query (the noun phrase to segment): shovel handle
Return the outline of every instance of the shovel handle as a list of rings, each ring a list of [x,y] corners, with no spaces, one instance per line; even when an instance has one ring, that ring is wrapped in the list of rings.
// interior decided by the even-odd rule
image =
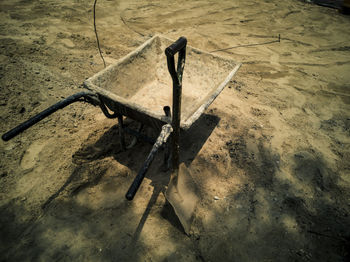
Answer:
[[[63,108],[77,101],[82,97],[87,97],[93,93],[85,92],[79,92],[64,99],[46,109],[38,114],[19,125],[7,132],[2,136],[3,141],[8,141],[22,132],[35,124],[58,110]]]
[[[168,70],[171,76],[173,83],[173,92],[172,107],[173,105],[172,114],[173,112],[172,121],[173,132],[172,137],[172,166],[173,170],[178,169],[179,165],[179,144],[180,134],[181,112],[182,88],[182,80],[186,57],[186,51],[187,39],[184,37],[180,37],[178,40],[168,47],[166,48],[165,53],[167,58],[167,62]],[[174,55],[179,52],[177,64],[177,70],[175,70],[175,62]]]
[[[164,50],[167,58],[167,62],[168,70],[172,78],[174,87],[175,86],[181,86],[183,72],[185,63],[186,51],[187,39],[184,37],[180,37],[180,38]],[[178,51],[179,53],[177,66],[177,70],[175,70],[175,61],[174,56]]]
[[[162,130],[160,134],[152,148],[151,151],[148,156],[138,173],[126,194],[126,199],[130,201],[131,200],[133,199],[145,176],[145,175],[155,156],[160,147],[165,143],[166,143],[172,131],[172,128],[170,124],[167,124],[162,127]]]
[[[169,56],[169,55],[173,56],[178,52],[184,48],[185,48],[187,43],[187,39],[184,37],[180,37],[180,38],[168,47],[165,50],[166,55]]]

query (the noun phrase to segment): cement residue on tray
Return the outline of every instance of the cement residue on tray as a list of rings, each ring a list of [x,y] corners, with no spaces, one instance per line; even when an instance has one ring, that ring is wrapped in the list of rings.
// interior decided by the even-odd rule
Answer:
[[[164,115],[163,106],[172,106],[172,82],[171,77],[168,71],[166,57],[163,50],[172,43],[169,39],[162,37],[156,37],[151,40],[151,43],[143,46],[134,53],[129,55],[110,67],[103,71],[97,78],[92,80],[97,86],[147,110],[158,115]],[[187,46],[186,57],[186,61],[183,78],[182,101],[182,121],[188,119],[202,104],[206,103],[211,94],[224,82],[227,77],[237,64],[231,61],[188,47]]]

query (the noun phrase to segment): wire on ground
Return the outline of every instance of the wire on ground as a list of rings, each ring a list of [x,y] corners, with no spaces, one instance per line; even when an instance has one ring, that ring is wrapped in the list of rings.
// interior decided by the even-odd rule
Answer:
[[[261,43],[249,44],[235,46],[221,49],[217,49],[217,50],[210,51],[210,53],[222,51],[224,51],[235,48],[244,47],[248,47],[262,45],[274,43],[280,42],[281,38],[279,33],[278,38],[278,40],[275,40]]]
[[[97,45],[99,51],[100,57],[101,57],[103,61],[104,67],[106,67],[106,64],[100,48],[100,45],[98,36],[96,26],[96,6],[97,0],[94,0],[93,13],[94,25],[94,29],[96,37]]]

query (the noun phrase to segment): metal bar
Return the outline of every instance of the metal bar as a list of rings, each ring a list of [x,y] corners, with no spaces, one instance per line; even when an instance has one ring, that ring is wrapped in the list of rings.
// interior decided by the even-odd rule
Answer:
[[[157,152],[162,145],[167,142],[171,132],[173,131],[171,125],[167,124],[162,127],[162,130],[151,150],[147,158],[138,173],[126,194],[126,199],[131,201],[134,197],[144,178],[146,173],[154,158]]]
[[[58,110],[63,108],[75,102],[80,101],[79,99],[83,97],[86,98],[86,102],[88,102],[94,104],[96,103],[92,100],[90,96],[95,96],[95,94],[91,92],[79,92],[64,99],[46,109],[33,117],[7,132],[2,136],[3,141],[7,141],[14,137],[35,124]]]
[[[124,152],[126,149],[125,139],[124,130],[123,117],[122,115],[118,115],[118,122],[119,134],[121,147]]]
[[[112,119],[117,118],[120,114],[116,113],[118,112],[109,113],[109,112],[106,105],[104,103],[102,96],[99,96],[99,101],[100,101],[99,105],[102,111],[106,117]]]

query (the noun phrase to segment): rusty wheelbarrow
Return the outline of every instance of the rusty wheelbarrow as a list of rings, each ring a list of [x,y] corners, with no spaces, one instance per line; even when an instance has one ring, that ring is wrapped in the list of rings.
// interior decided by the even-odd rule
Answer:
[[[86,91],[75,94],[57,103],[4,134],[1,139],[7,141],[56,111],[78,101],[84,101],[99,107],[107,118],[118,118],[121,148],[125,150],[127,148],[124,136],[126,132],[141,140],[154,143],[152,149],[126,194],[128,201],[133,199],[143,179],[159,148],[166,145],[165,156],[165,161],[172,164],[172,176],[166,193],[166,197],[173,207],[187,233],[189,232],[192,214],[195,206],[196,196],[189,190],[191,182],[189,173],[184,170],[184,166],[179,167],[179,145],[180,129],[187,130],[201,115],[221,92],[240,67],[239,63],[187,46],[187,38],[181,37],[175,42],[165,37],[157,35],[153,37],[129,54],[88,79],[83,83]],[[125,126],[123,122],[124,116],[137,121],[143,125],[149,126],[161,133],[155,142],[148,137],[140,133],[141,125],[139,130],[133,130]],[[183,74],[186,59],[187,65],[190,69]],[[175,57],[178,53],[177,65],[175,68]],[[171,137],[171,143],[167,143],[169,137]],[[166,59],[165,60],[163,50],[165,50]],[[173,92],[171,93],[171,84]]]

